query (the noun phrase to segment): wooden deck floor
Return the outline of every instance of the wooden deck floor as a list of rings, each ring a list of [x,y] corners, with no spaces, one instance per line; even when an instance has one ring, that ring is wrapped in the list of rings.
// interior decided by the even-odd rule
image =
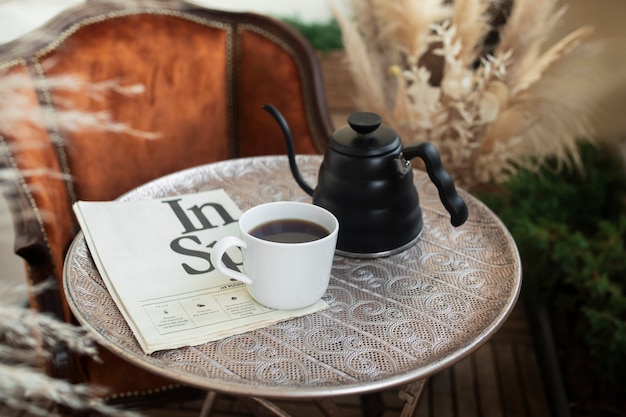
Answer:
[[[427,385],[415,415],[421,417],[550,417],[550,410],[537,361],[524,308],[520,301],[510,317],[497,334],[480,349],[451,368],[432,377]],[[396,417],[401,415],[402,403],[395,390],[382,392],[378,397],[369,398],[370,402],[364,408],[360,397],[345,397],[335,400],[346,417],[375,415],[378,407],[382,417]],[[143,411],[147,417],[189,417],[198,415],[203,402],[198,400]],[[255,415],[234,397],[218,396],[213,415],[217,417],[245,417]],[[311,402],[286,401],[276,403],[293,417],[314,417],[323,415]],[[373,414],[365,414],[364,409]]]

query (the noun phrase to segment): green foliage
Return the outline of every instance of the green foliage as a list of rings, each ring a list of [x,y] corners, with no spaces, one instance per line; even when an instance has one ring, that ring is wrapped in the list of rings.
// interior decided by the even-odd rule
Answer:
[[[313,22],[307,23],[296,17],[286,17],[280,19],[290,25],[303,35],[317,51],[326,51],[343,48],[342,37],[340,27],[335,19],[330,19],[329,21],[322,23]]]
[[[501,218],[513,235],[519,248],[524,274],[524,292],[548,293],[552,305],[560,311],[562,317],[575,317],[574,328],[595,363],[598,374],[606,383],[626,385],[626,211],[624,200],[626,193],[626,179],[619,161],[607,152],[585,144],[581,149],[585,168],[584,175],[571,169],[557,174],[553,164],[539,173],[523,171],[503,185],[503,193],[480,196]]]

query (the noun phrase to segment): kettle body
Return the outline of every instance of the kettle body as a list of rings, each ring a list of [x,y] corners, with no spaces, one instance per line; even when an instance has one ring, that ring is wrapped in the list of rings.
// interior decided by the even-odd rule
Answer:
[[[355,158],[330,149],[326,151],[318,176],[318,184],[313,193],[313,203],[329,210],[338,218],[340,225],[337,247],[338,253],[347,256],[370,257],[385,256],[402,250],[414,243],[422,228],[422,218],[418,195],[413,183],[413,172],[409,170],[401,175],[395,169],[396,153],[389,152],[376,158]]]
[[[332,212],[339,221],[337,251],[340,255],[355,257],[376,257],[387,256],[405,249],[418,240],[423,224],[418,194],[413,181],[413,173],[410,159],[417,156],[424,160],[429,176],[438,188],[441,200],[451,216],[451,224],[459,227],[468,218],[467,206],[457,193],[451,178],[442,166],[438,152],[432,144],[426,142],[412,147],[404,148],[395,130],[381,124],[381,118],[374,113],[362,112],[353,113],[348,119],[348,124],[334,132],[319,171],[317,187],[313,188],[302,179],[296,163],[293,142],[288,125],[280,113],[271,105],[263,106],[278,122],[284,134],[291,170],[297,183],[312,197],[312,202]]]

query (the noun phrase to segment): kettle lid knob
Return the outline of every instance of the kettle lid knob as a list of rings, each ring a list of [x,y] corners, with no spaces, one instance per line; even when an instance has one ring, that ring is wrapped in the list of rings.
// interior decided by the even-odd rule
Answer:
[[[373,132],[381,125],[382,121],[381,117],[378,114],[370,112],[357,112],[350,115],[347,120],[351,128],[355,131],[363,135],[366,135]]]
[[[392,129],[382,124],[382,119],[378,114],[370,112],[354,112],[347,118],[348,124],[338,129],[331,138],[330,148],[345,155],[363,157],[377,156],[393,152],[400,152],[401,148],[401,141],[397,133]]]

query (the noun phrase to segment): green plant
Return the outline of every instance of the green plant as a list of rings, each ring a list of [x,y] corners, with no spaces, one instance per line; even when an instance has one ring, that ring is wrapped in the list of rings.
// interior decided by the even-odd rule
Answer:
[[[524,273],[524,292],[547,293],[552,308],[559,312],[557,317],[574,318],[572,324],[576,337],[584,343],[585,350],[593,360],[598,377],[605,382],[625,387],[626,377],[623,371],[626,367],[626,209],[624,203],[626,192],[626,178],[618,160],[605,150],[586,145],[581,147],[581,155],[585,170],[584,174],[569,168],[557,174],[556,162],[552,161],[538,173],[523,171],[504,184],[500,193],[483,194],[481,198],[500,216],[515,238],[521,255]]]
[[[282,20],[290,25],[303,35],[317,51],[327,51],[343,48],[341,33],[338,23],[335,19],[331,19],[325,22],[305,22],[296,17],[285,17],[280,19]]]

